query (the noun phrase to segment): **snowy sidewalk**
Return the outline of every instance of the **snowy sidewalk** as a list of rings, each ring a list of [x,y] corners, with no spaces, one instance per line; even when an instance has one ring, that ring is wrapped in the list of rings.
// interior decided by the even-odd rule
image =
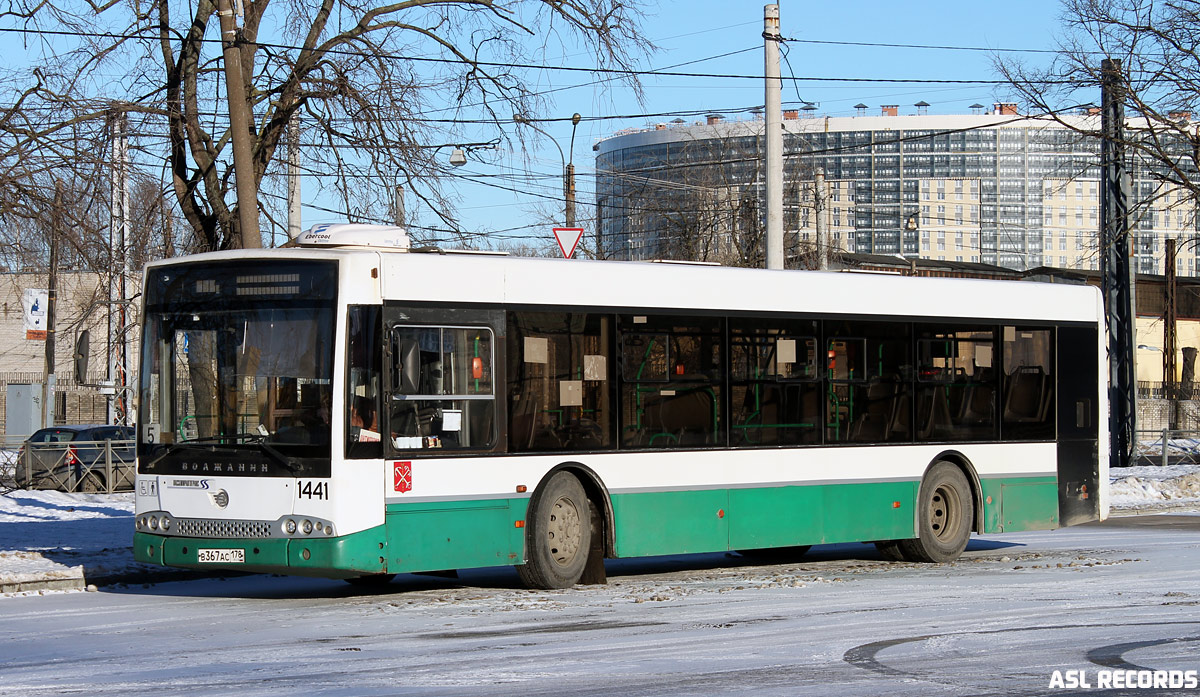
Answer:
[[[18,490],[0,496],[0,595],[41,590],[74,589],[119,583],[144,583],[195,577],[200,572],[170,569],[136,562],[132,557],[133,513],[133,494],[69,494],[60,492]],[[1164,467],[1139,467],[1116,470],[1111,478],[1112,515],[1134,515],[1167,511],[1200,510],[1200,466],[1181,465]]]
[[[188,574],[136,562],[132,556],[133,494],[89,494],[16,490],[0,497],[0,594],[33,590],[83,589],[89,585],[104,585],[121,582],[138,583]]]

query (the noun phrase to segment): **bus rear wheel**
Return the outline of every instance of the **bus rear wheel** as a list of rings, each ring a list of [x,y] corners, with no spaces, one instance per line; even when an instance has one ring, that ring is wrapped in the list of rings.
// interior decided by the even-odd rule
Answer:
[[[905,560],[916,562],[939,563],[951,562],[959,557],[969,541],[973,517],[973,500],[969,482],[961,470],[953,464],[944,461],[935,463],[922,482],[918,499],[918,538],[895,541],[896,548]],[[888,552],[881,547],[886,557]]]
[[[558,472],[551,477],[531,501],[526,523],[526,562],[516,567],[522,582],[531,588],[548,589],[568,588],[578,583],[585,569],[591,545],[591,517],[590,504],[579,480],[569,472]]]

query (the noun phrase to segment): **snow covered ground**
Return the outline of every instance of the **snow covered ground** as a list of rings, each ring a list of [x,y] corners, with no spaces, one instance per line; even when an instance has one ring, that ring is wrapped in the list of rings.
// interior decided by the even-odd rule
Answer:
[[[142,574],[161,574],[162,568],[137,563],[133,560],[130,546],[133,527],[133,495],[129,493],[109,495],[16,490],[0,496],[0,590],[40,579],[86,579],[90,584]],[[1200,510],[1200,465],[1177,465],[1165,467],[1139,467],[1115,470],[1111,482],[1111,497],[1114,515],[1127,515],[1147,512]]]

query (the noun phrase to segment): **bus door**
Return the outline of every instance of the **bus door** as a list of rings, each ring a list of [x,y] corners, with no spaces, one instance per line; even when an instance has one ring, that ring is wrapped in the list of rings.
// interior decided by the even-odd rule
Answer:
[[[1058,328],[1057,357],[1058,388],[1057,397],[1057,468],[1059,486],[1060,525],[1067,526],[1099,519],[1099,468],[1098,445],[1099,421],[1098,389],[1097,328],[1092,327],[1062,327]]]

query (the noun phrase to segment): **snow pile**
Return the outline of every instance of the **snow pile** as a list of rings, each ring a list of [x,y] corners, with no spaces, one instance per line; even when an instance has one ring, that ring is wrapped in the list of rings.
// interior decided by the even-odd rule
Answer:
[[[1177,465],[1164,467],[1149,467],[1115,468],[1111,470],[1110,499],[1112,507],[1120,509],[1134,509],[1159,507],[1165,504],[1170,506],[1193,503],[1200,504],[1200,466],[1190,465]]]
[[[46,578],[102,577],[144,567],[133,560],[131,547],[133,528],[133,493],[111,495],[17,490],[0,497],[0,585]]]

